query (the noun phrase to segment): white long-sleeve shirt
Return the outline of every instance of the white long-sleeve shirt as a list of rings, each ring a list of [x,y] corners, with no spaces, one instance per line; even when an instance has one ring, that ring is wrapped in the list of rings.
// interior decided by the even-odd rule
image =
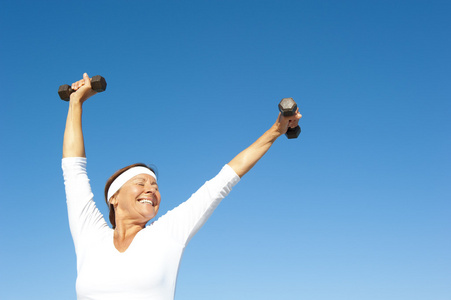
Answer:
[[[114,230],[109,227],[101,213],[96,207],[86,171],[86,158],[63,158],[62,164],[66,193],[70,229],[74,242],[77,259],[77,279],[76,288],[78,300],[96,299],[119,300],[170,300],[174,299],[176,282],[179,265],[185,247],[189,241],[206,221],[223,198],[228,195],[232,188],[240,179],[230,166],[225,165],[219,173],[212,179],[208,181],[186,201],[174,209],[168,212],[150,225],[138,232],[131,244],[125,252],[121,253],[115,248],[113,241]]]

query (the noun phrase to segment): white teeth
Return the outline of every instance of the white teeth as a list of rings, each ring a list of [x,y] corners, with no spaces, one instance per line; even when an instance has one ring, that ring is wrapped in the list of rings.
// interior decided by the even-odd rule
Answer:
[[[147,203],[151,205],[153,205],[153,202],[151,200],[147,200],[146,199],[138,201],[141,203]]]

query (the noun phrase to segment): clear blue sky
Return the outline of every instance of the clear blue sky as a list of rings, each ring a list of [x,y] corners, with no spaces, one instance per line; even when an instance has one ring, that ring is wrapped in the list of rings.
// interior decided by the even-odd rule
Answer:
[[[302,133],[297,141],[280,138],[260,163],[238,184],[188,246],[181,263],[175,299],[202,299],[411,300],[451,300],[451,101],[451,1],[67,1],[36,1],[4,0],[0,10],[0,129],[1,139],[0,210],[0,299],[75,299],[76,260],[67,220],[63,182],[60,165],[62,139],[68,104],[58,99],[57,86],[79,80],[84,72],[103,75],[108,83],[107,91],[90,99],[85,105],[84,125],[88,162],[88,172],[99,208],[107,215],[102,192],[106,180],[116,169],[133,162],[145,162],[158,166],[163,203],[160,214],[182,202],[232,158],[272,125],[276,118],[279,99],[292,96],[300,105]]]

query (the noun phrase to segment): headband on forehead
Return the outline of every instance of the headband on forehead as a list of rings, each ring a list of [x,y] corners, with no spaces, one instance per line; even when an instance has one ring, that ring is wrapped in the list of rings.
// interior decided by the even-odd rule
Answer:
[[[129,180],[135,176],[141,174],[147,174],[151,176],[157,180],[155,173],[153,172],[149,169],[145,167],[139,166],[128,169],[120,175],[113,181],[108,190],[107,197],[108,204],[109,202],[111,197]]]

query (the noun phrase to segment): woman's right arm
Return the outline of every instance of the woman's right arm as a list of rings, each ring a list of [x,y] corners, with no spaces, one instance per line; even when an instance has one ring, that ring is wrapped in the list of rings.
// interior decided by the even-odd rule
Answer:
[[[76,91],[71,94],[70,99],[63,144],[63,157],[62,166],[64,178],[69,221],[71,233],[78,253],[80,249],[84,249],[84,245],[96,237],[98,232],[108,227],[102,215],[96,207],[86,171],[86,159],[82,129],[82,105],[87,99],[97,93],[91,89],[91,80],[85,72],[82,79],[72,84],[72,89]]]
[[[65,128],[63,146],[63,158],[70,157],[86,157],[84,143],[82,128],[82,106],[85,100],[97,93],[91,88],[91,81],[88,75],[84,72],[83,79],[72,84],[72,89],[75,90],[70,96],[69,108]]]

